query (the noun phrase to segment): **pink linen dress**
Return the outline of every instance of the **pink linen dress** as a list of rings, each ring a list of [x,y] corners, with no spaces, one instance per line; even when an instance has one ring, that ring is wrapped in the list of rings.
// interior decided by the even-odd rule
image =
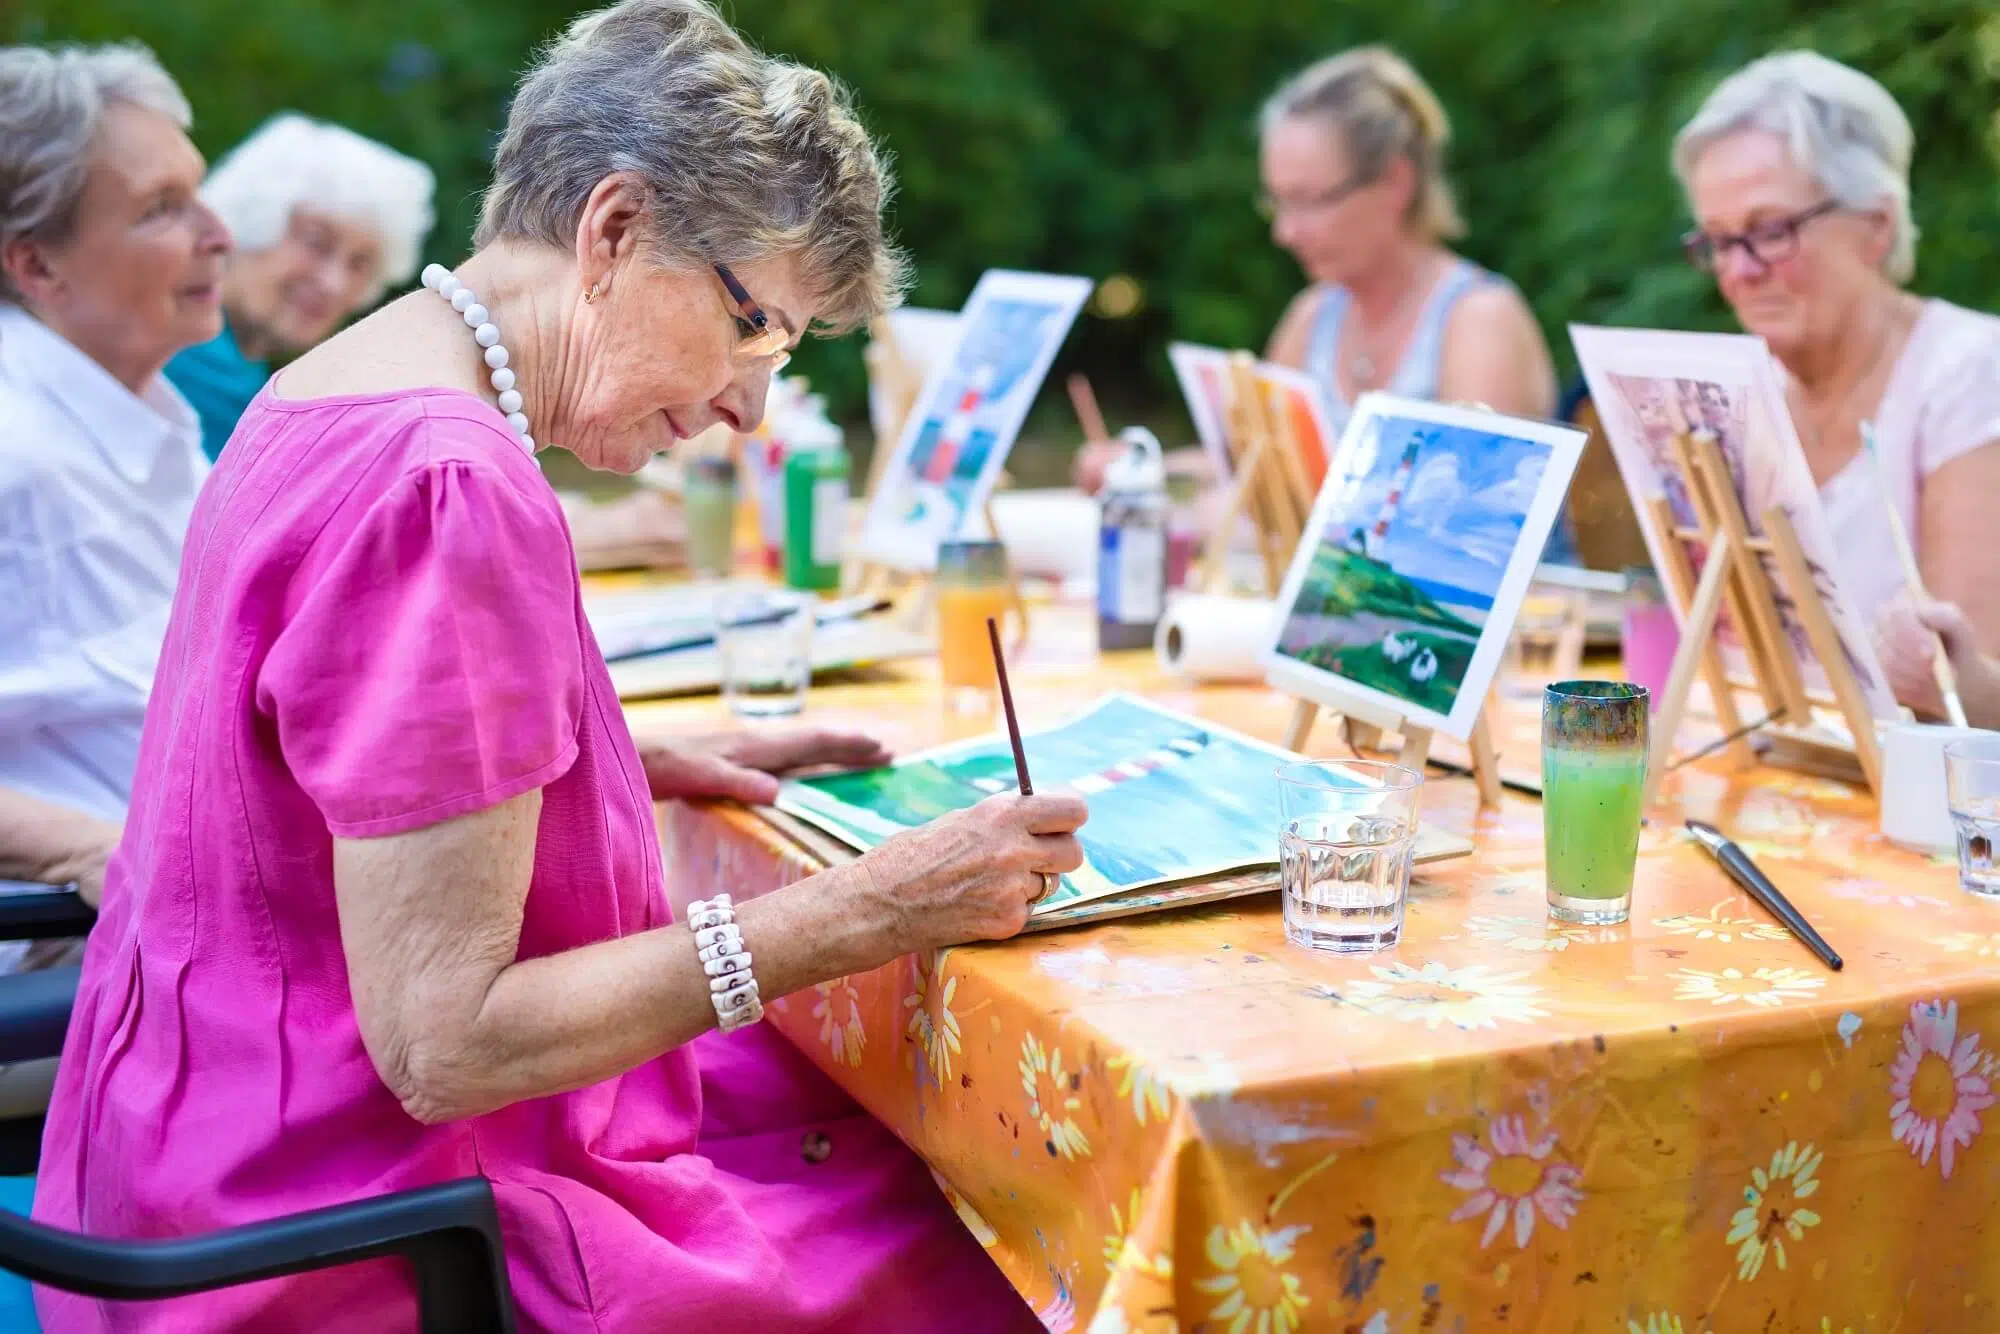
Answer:
[[[331,881],[331,840],[413,831],[540,787],[545,795],[518,953],[534,958],[671,921],[645,776],[583,611],[569,535],[557,497],[492,406],[453,390],[284,402],[264,390],[199,498],[145,727],[131,812],[89,951],[48,1120],[34,1215],[47,1223],[113,1237],[178,1236],[478,1173],[493,1181],[523,1328],[558,1331],[1015,1330],[1040,1326],[954,1215],[918,1159],[765,1028],[709,1037],[604,1082],[444,1126],[417,1123],[382,1083],[358,1035]],[[40,1290],[40,1311],[49,1330],[389,1331],[415,1328],[414,1293],[399,1262],[377,1262],[159,1303],[102,1303]],[[803,1151],[808,1134],[826,1135],[831,1155]]]

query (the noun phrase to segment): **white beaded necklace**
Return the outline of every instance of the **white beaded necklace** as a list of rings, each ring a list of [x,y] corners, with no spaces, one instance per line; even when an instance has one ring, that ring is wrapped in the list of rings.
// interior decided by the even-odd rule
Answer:
[[[490,370],[490,381],[497,395],[498,406],[525,450],[532,456],[535,449],[521,395],[516,388],[516,374],[509,366],[509,352],[500,340],[500,330],[490,317],[487,307],[479,303],[474,293],[442,265],[434,263],[425,267],[421,275],[423,285],[439,294],[461,315],[482,349],[485,363]]]

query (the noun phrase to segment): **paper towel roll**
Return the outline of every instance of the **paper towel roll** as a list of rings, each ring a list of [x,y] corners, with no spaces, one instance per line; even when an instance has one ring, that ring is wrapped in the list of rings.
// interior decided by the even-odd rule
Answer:
[[[1882,785],[1879,828],[1885,837],[1907,847],[1939,853],[1952,851],[1956,841],[1951,821],[1942,749],[1951,742],[1967,738],[1994,737],[2000,733],[1930,724],[1905,724],[1881,729],[1880,738],[1882,753]]]
[[[1262,681],[1265,673],[1258,656],[1266,648],[1276,604],[1271,601],[1202,594],[1183,594],[1172,599],[1156,633],[1156,655],[1165,671],[1199,681]]]

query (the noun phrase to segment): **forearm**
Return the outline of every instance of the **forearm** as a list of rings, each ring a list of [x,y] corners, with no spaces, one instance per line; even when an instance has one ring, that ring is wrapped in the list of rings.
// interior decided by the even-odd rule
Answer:
[[[120,825],[10,789],[0,789],[0,879],[55,885],[69,884],[119,836]]]
[[[390,1079],[412,1114],[427,1122],[456,1119],[607,1080],[689,1042],[716,1024],[709,982],[687,925],[679,924],[508,965],[495,976],[478,1009],[458,1035],[408,1051],[406,1069]],[[829,979],[876,966],[891,956],[883,933],[835,906],[856,901],[831,882],[866,872],[852,863],[736,907],[737,920],[765,1001]]]

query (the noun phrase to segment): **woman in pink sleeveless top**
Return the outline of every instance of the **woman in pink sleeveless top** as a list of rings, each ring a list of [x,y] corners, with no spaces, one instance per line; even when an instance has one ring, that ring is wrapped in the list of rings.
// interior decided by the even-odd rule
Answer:
[[[522,1325],[529,1330],[1023,1330],[1038,1324],[944,1201],[923,1164],[756,1022],[762,1000],[948,942],[1011,935],[1054,874],[1080,865],[1075,797],[1001,797],[787,890],[676,924],[665,890],[651,802],[691,794],[770,800],[777,771],[805,763],[881,761],[866,739],[820,734],[674,749],[634,745],[585,617],[562,509],[533,458],[539,440],[620,472],[716,422],[751,429],[773,371],[808,324],[847,328],[885,309],[900,273],[880,231],[884,175],[864,133],[824,76],[755,54],[700,0],[631,0],[578,22],[529,75],[515,100],[473,257],[293,363],[253,404],[198,503],[145,729],[127,837],[112,864],[48,1121],[36,1217],[119,1238],[187,1234],[477,1173],[494,1183]],[[402,1269],[385,1261],[160,1303],[104,1303],[40,1293],[50,1329],[390,1331],[414,1326],[414,1298]],[[685,887],[713,904],[731,885]]]
[[[2000,318],[1905,291],[1915,269],[1917,233],[1911,214],[1908,172],[1915,143],[1908,120],[1886,88],[1858,70],[1802,50],[1756,60],[1721,83],[1675,141],[1674,162],[1698,225],[1687,241],[1692,258],[1712,273],[1746,331],[1762,336],[1786,371],[1790,409],[1839,549],[1843,592],[1873,630],[1881,659],[1900,700],[1934,717],[1942,708],[1929,667],[1939,629],[1967,679],[1966,705],[2000,724],[1994,666],[1981,654],[2000,652],[2000,563],[1992,555],[1993,498],[2000,495]],[[1911,538],[1927,593],[1956,605],[1956,612],[1914,606],[1892,527],[1891,511]]]

